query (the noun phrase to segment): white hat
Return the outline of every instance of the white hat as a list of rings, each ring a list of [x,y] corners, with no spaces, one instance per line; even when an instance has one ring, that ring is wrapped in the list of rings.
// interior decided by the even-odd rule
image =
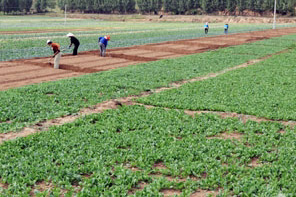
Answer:
[[[51,40],[47,40],[47,44],[52,43],[52,41]]]
[[[69,34],[68,32],[67,37],[74,37],[74,34],[70,33]]]

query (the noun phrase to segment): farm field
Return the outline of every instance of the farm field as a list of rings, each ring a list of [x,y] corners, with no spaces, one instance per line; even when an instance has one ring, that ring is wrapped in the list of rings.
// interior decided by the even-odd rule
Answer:
[[[108,50],[107,58],[98,57],[98,51],[92,51],[82,52],[79,56],[75,57],[67,55],[63,56],[61,60],[60,70],[53,70],[52,65],[48,63],[48,58],[38,58],[25,60],[9,61],[0,62],[0,76],[6,76],[1,79],[0,90],[4,90],[14,87],[18,87],[26,85],[48,81],[53,81],[59,79],[75,76],[118,68],[150,61],[154,61],[163,59],[174,58],[186,55],[198,53],[230,46],[253,42],[260,40],[294,33],[296,32],[296,28],[287,28],[289,29],[270,30],[248,33],[242,33],[236,34],[186,40],[170,41],[160,43],[120,48],[116,48]],[[240,49],[240,53],[249,55],[250,51],[254,51],[253,55],[258,55],[255,57],[260,57],[281,50],[286,46],[290,44],[291,40],[282,40],[286,43],[282,43],[274,47],[268,47],[263,44],[247,45]],[[231,51],[226,51],[224,52],[230,54],[234,52],[229,49]],[[271,41],[266,44],[275,45]]]
[[[175,110],[166,110],[158,108],[148,110],[140,106],[129,106],[81,118],[73,123],[51,128],[50,131],[6,143],[0,146],[1,174],[2,181],[9,184],[4,184],[3,196],[11,194],[45,196],[51,194],[56,196],[60,195],[71,196],[75,193],[79,196],[108,195],[115,195],[158,196],[172,194],[187,196],[194,196],[219,195],[223,196],[236,195],[258,195],[275,196],[280,193],[286,194],[295,193],[295,173],[293,169],[296,160],[289,158],[295,154],[295,148],[286,146],[293,144],[296,136],[295,131],[275,123],[262,123],[248,122],[244,124],[237,119],[223,119],[213,115],[200,115],[192,117]],[[285,135],[279,132],[285,130]]]
[[[96,73],[76,78],[72,78],[54,82],[34,85],[0,92],[2,110],[0,128],[0,132],[5,133],[12,130],[18,130],[29,124],[35,123],[44,120],[77,113],[81,109],[111,99],[137,94],[160,87],[169,86],[170,83],[201,76],[213,72],[217,72],[227,68],[236,66],[255,59],[294,47],[293,43],[284,41],[296,39],[294,35],[290,36],[278,37],[264,41],[258,41],[265,45],[265,50],[258,44],[247,44],[224,48],[214,51],[187,56],[174,59],[166,59],[138,65],[120,69],[111,70],[107,72]],[[40,65],[38,70],[28,71],[18,71],[17,75],[11,70],[7,74],[7,68],[3,67],[3,72],[2,86],[8,85],[23,84],[27,81],[31,82],[35,80],[30,74],[36,77],[37,82],[41,79],[45,80],[50,77],[55,78],[68,76],[72,74],[77,75],[81,73],[62,69],[56,70],[48,67],[44,68]],[[68,61],[72,68],[77,65],[76,69],[89,69],[91,62],[86,63],[84,68],[82,63],[75,64],[71,56]],[[40,59],[31,60],[29,65],[40,64]],[[241,53],[247,46],[252,53]],[[282,43],[276,47],[271,46],[272,43]],[[226,53],[227,50],[232,50],[232,53]],[[56,71],[62,74],[57,76]],[[123,51],[128,54],[128,49]],[[138,59],[144,58],[138,55]],[[9,103],[17,103],[13,106]],[[110,54],[117,54],[115,51]],[[77,58],[82,58],[78,55]],[[24,66],[23,69],[28,69]],[[93,70],[86,70],[94,72]]]
[[[296,53],[296,28],[291,28],[238,33],[247,29],[245,25],[238,25],[236,34],[214,36],[215,27],[212,35],[204,38],[191,37],[185,32],[183,38],[175,37],[191,23],[155,23],[149,28],[144,24],[137,23],[130,27],[137,31],[141,27],[149,31],[144,34],[132,33],[132,39],[144,40],[146,35],[164,35],[164,40],[146,40],[134,46],[124,43],[118,49],[114,44],[105,59],[98,57],[97,52],[88,48],[77,57],[63,55],[61,62],[61,69],[55,70],[47,62],[46,53],[36,53],[36,58],[24,55],[20,50],[32,49],[24,41],[12,46],[6,46],[6,52],[13,48],[21,55],[17,58],[12,53],[8,59],[19,59],[0,62],[0,196],[186,196],[190,197],[211,196],[296,196],[295,173],[295,127],[296,123],[295,104],[295,70],[294,57]],[[16,26],[6,26],[7,31],[3,30],[1,36],[14,40],[17,35],[29,40],[40,35],[39,30],[56,29],[61,40],[64,35],[63,28],[58,25],[63,19],[35,17],[29,29],[26,21],[11,17]],[[81,28],[92,28],[99,21],[70,19],[69,27],[73,29],[81,22]],[[100,21],[102,26],[107,26],[117,31],[119,22]],[[121,28],[115,40],[120,41],[123,32]],[[14,31],[27,31],[27,34],[9,34]],[[175,32],[170,30],[173,26],[180,29]],[[43,20],[44,27],[36,25]],[[162,32],[169,31],[170,38]],[[23,22],[23,26],[16,25]]]

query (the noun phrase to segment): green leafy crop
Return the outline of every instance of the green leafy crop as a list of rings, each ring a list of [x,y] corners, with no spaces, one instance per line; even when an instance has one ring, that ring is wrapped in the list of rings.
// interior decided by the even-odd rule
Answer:
[[[292,49],[287,53],[283,53],[251,66],[247,68],[229,72],[221,76],[204,81],[185,85],[181,88],[168,91],[153,95],[147,98],[143,98],[138,101],[154,105],[175,108],[197,110],[226,111],[248,114],[271,119],[288,120],[296,120],[296,97],[294,93],[296,90],[296,80],[295,75],[296,67],[294,63],[294,58],[296,53],[296,49]]]
[[[145,182],[147,187],[136,192],[136,196],[159,196],[162,189],[173,188],[182,191],[185,197],[199,189],[210,190],[221,189],[221,195],[227,196],[232,195],[244,196],[255,195],[273,196],[282,193],[287,194],[296,192],[294,165],[296,161],[291,155],[295,155],[295,132],[276,123],[262,123],[248,122],[244,124],[237,119],[222,119],[217,116],[208,114],[200,115],[193,118],[181,112],[174,110],[166,110],[158,108],[148,110],[141,106],[131,106],[83,117],[72,123],[57,127],[52,127],[49,131],[5,143],[0,146],[0,172],[1,182],[9,184],[8,189],[2,189],[2,196],[19,195],[28,195],[34,186],[36,194],[58,194],[62,190],[70,195],[75,193],[79,196],[92,196],[100,194],[106,196],[115,195],[126,196],[130,190],[141,182]],[[243,136],[239,140],[208,138],[225,132],[230,133],[239,133]],[[39,191],[37,185],[42,182],[51,183],[52,187],[45,191]],[[183,182],[172,182],[166,179],[166,176],[185,178]],[[253,158],[259,158],[260,166],[251,167],[250,163]],[[162,163],[166,168],[158,169],[153,166],[158,163]],[[286,134],[278,133],[282,129],[286,129]],[[153,174],[162,174],[163,177],[154,177]],[[129,166],[135,167],[139,171],[133,171]]]

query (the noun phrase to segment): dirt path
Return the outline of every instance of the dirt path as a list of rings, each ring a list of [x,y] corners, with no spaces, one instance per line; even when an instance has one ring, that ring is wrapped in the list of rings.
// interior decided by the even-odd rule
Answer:
[[[91,73],[104,71],[128,66],[145,62],[156,61],[162,59],[174,58],[186,55],[193,54],[235,45],[239,45],[269,38],[296,33],[296,28],[289,28],[285,29],[269,30],[255,32],[226,35],[186,40],[172,41],[162,43],[128,47],[122,48],[117,48],[108,50],[107,57],[103,58],[98,56],[98,51],[93,51],[81,52],[79,56],[64,55],[61,59],[60,70],[52,69],[53,65],[48,63],[48,57],[44,58],[37,58],[31,59],[0,62],[0,91],[46,81],[54,81],[60,79]]]
[[[249,66],[265,60],[275,55],[288,52],[288,49],[271,55],[266,56],[262,58],[250,61],[241,65],[226,69],[216,73],[211,73],[207,75],[188,80],[177,82],[170,84],[170,87],[159,88],[154,90],[150,92],[144,92],[139,95],[121,98],[107,101],[103,102],[91,107],[83,109],[76,115],[72,115],[54,119],[41,122],[29,127],[25,128],[19,132],[13,132],[2,134],[0,134],[0,144],[6,141],[15,139],[19,137],[25,137],[38,132],[46,131],[52,126],[56,126],[61,125],[75,121],[75,120],[84,116],[96,113],[101,113],[108,109],[115,109],[119,106],[126,105],[142,105],[148,108],[152,108],[156,106],[145,105],[137,103],[133,100],[135,99],[148,96],[152,94],[161,92],[166,90],[178,88],[187,83],[191,83],[197,81],[201,81],[216,77],[230,71],[248,67]],[[245,122],[248,120],[257,121],[255,122],[269,121],[281,123],[285,125],[293,127],[296,126],[296,121],[278,121],[261,118],[254,116],[229,112],[207,111],[198,111],[182,110],[187,114],[193,116],[196,114],[209,113],[213,113],[221,116],[222,118],[235,117],[239,118],[241,121]]]

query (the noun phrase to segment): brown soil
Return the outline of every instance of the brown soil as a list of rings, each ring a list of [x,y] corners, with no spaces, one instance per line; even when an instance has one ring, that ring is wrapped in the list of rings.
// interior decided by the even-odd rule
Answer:
[[[286,126],[295,127],[296,125],[296,121],[289,121],[273,120],[264,118],[260,118],[255,116],[249,115],[239,114],[232,112],[227,112],[209,111],[191,111],[185,110],[185,113],[189,115],[194,116],[195,114],[210,113],[216,114],[222,117],[223,118],[237,118],[241,120],[241,121],[245,123],[249,120],[257,122],[277,122],[282,124]]]
[[[259,163],[259,158],[257,157],[253,157],[255,158],[252,158],[250,163],[249,166],[254,167],[260,167],[262,164]]]
[[[40,192],[48,191],[50,194],[50,190],[51,191],[55,188],[53,184],[51,183],[47,183],[44,181],[40,181],[42,182],[37,182],[32,188],[31,193],[30,191],[30,196],[36,197],[34,196],[36,196],[35,192],[36,190]],[[65,195],[68,191],[65,189],[61,189],[60,194],[60,196],[65,196]],[[79,188],[75,186],[74,185],[75,190],[79,190],[81,188]]]
[[[196,192],[190,195],[190,197],[200,197],[213,196],[217,196],[219,193],[219,191],[215,191],[201,190],[201,189]]]
[[[138,168],[130,165],[131,164],[125,164],[124,167],[128,169],[129,169],[134,172],[139,171],[140,171],[142,170]]]
[[[147,184],[149,183],[141,182],[139,184],[138,182],[138,187],[134,187],[130,190],[128,191],[128,195],[132,195],[138,191],[142,190],[146,187],[145,186],[149,185]]]
[[[8,189],[9,185],[8,184],[4,184],[0,182],[0,187],[4,189]],[[1,180],[0,179],[0,181],[1,181]]]
[[[241,137],[244,135],[240,133],[223,133],[216,136],[208,137],[206,138],[208,139],[232,139],[241,140]]]
[[[167,167],[161,162],[159,163],[155,163],[153,167],[156,169],[160,169],[159,170],[163,169],[167,169]]]
[[[173,189],[163,189],[159,192],[163,193],[164,197],[174,196],[175,195],[179,195],[183,193],[179,190]]]
[[[158,178],[166,178],[168,181],[180,183],[182,182],[186,182],[187,180],[186,178],[174,177],[161,174],[149,174],[149,177],[150,175],[153,179]],[[199,179],[195,177],[191,176],[190,179],[194,181],[198,181]]]
[[[92,51],[82,52],[77,56],[67,55],[63,55],[61,59],[60,69],[53,69],[52,62],[48,63],[48,57],[44,58],[37,58],[31,59],[0,62],[0,91],[21,86],[50,81],[91,73],[104,71],[114,69],[145,62],[154,61],[162,59],[179,57],[185,55],[204,52],[209,50],[213,50],[221,48],[265,39],[273,37],[296,33],[296,28],[285,28],[287,29],[268,30],[255,32],[234,34],[200,38],[196,39],[175,41],[170,41],[162,43],[112,49],[108,50],[107,57],[103,58],[98,56],[98,51]]]

